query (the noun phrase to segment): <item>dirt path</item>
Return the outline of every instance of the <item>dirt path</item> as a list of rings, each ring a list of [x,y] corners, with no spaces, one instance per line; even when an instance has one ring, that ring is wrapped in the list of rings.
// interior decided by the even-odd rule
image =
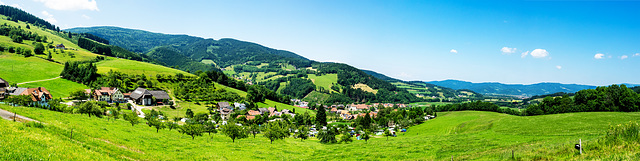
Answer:
[[[7,120],[14,120],[14,116],[16,117],[16,121],[24,122],[31,121],[39,122],[39,121],[19,115],[15,115],[14,113],[7,111],[3,109],[0,109],[0,117],[1,117]]]
[[[48,79],[40,80],[26,82],[18,83],[16,84],[19,85],[24,84],[37,82],[46,81],[57,79],[62,77],[60,76],[57,77]]]

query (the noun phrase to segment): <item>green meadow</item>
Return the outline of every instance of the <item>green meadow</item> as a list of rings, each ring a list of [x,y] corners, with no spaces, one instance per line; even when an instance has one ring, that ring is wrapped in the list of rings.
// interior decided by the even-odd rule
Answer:
[[[332,83],[337,83],[337,74],[326,74],[321,76],[317,76],[314,74],[309,74],[308,77],[312,80],[315,85],[323,88],[327,90],[329,90],[333,91],[330,87],[334,84]]]
[[[58,79],[50,80],[46,81],[30,83],[20,85],[20,87],[34,88],[39,87],[45,87],[51,94],[54,98],[65,98],[69,97],[71,92],[84,89],[88,89],[90,88],[82,84],[71,81],[64,79],[60,78]]]
[[[49,62],[45,60],[38,58],[34,57],[30,57],[26,58],[20,55],[15,54],[6,52],[2,52],[0,55],[0,72],[0,77],[12,83],[19,83],[31,81],[47,79],[54,78],[59,76],[64,66],[59,64]]]
[[[107,60],[101,61],[97,63],[98,71],[99,74],[103,74],[108,72],[112,70],[128,74],[135,74],[140,75],[142,74],[154,76],[158,74],[169,75],[174,75],[178,73],[181,73],[185,75],[192,75],[192,74],[179,70],[159,65],[152,64],[144,62],[140,62],[131,60],[115,58],[108,58]]]
[[[205,134],[192,140],[190,136],[180,134],[174,130],[163,129],[158,132],[143,123],[134,126],[120,119],[109,121],[105,118],[88,117],[76,114],[67,114],[34,108],[0,105],[0,107],[44,122],[44,128],[25,127],[22,123],[17,123],[1,120],[0,124],[9,128],[1,128],[0,133],[7,137],[0,137],[2,154],[0,160],[55,160],[63,156],[82,152],[69,160],[81,160],[92,157],[103,157],[102,160],[231,160],[451,160],[512,160],[512,150],[515,160],[635,160],[640,159],[640,149],[636,143],[629,146],[604,146],[598,140],[605,136],[610,125],[622,124],[638,120],[640,113],[624,113],[604,112],[576,113],[523,117],[490,112],[467,111],[439,113],[439,118],[409,128],[407,133],[399,133],[397,137],[385,138],[377,135],[367,142],[355,139],[353,143],[321,144],[314,138],[302,141],[291,137],[271,143],[261,135],[238,140],[234,143],[222,134]],[[46,153],[33,153],[31,147],[9,148],[9,144],[19,144],[49,146],[38,150]],[[585,155],[581,155],[572,146],[582,139]],[[74,138],[69,140],[70,130],[74,128]],[[32,139],[45,137],[53,139]],[[62,150],[58,147],[70,147]]]

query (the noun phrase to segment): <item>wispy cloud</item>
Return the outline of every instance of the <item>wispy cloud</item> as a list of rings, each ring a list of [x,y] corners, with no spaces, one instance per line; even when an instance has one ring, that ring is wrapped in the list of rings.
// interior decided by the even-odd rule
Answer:
[[[35,1],[44,3],[45,6],[51,9],[58,10],[84,10],[99,11],[97,4],[95,0],[35,0]]]
[[[562,66],[558,65],[555,67],[560,70],[561,68],[562,70]]]
[[[88,16],[83,14],[83,15],[80,16],[83,18],[89,20],[92,18]]]
[[[640,53],[637,53],[632,56],[636,57],[634,56],[640,56]]]
[[[454,49],[452,49],[451,48],[450,53],[458,53],[458,51]]]
[[[521,58],[525,58],[529,53],[529,51],[525,51],[527,52],[523,52],[521,55]]]
[[[45,20],[51,23],[55,23],[53,24],[57,23],[57,21],[52,14],[51,14],[46,11],[43,11],[41,12],[43,16],[44,14],[44,20]]]
[[[502,53],[503,54],[510,54],[515,53],[517,49],[515,48],[504,47],[500,50]]]
[[[622,60],[627,59],[629,57],[627,55],[623,55],[619,58]]]
[[[605,55],[601,53],[598,53],[594,55],[594,58],[597,59],[604,59],[605,57]]]
[[[548,52],[544,49],[536,49],[534,50],[530,53],[532,57],[537,58],[544,58],[549,56],[549,52]]]

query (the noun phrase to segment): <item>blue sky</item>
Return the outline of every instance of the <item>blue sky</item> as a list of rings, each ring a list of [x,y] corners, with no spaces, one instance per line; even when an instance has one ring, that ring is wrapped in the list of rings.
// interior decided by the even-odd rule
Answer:
[[[343,62],[359,68],[373,70],[402,80],[436,80],[455,79],[475,82],[530,83],[551,82],[603,85],[618,83],[640,83],[638,72],[640,59],[640,1],[601,2],[591,1],[410,1],[337,0],[271,1],[208,1],[92,0],[0,0],[2,4],[17,6],[62,28],[85,26],[117,26],[163,33],[184,34],[214,39],[231,38],[253,42],[277,49],[288,50],[317,61]]]

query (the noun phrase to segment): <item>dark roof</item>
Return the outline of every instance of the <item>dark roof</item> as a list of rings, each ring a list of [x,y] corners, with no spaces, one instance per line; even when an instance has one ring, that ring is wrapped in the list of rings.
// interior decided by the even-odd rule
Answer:
[[[0,88],[4,87],[8,87],[9,85],[9,83],[3,79],[1,77],[0,79]]]
[[[148,91],[148,93],[149,93],[154,97],[157,99],[171,99],[171,97],[164,91]]]
[[[229,102],[219,102],[217,103],[220,108],[229,108],[230,106]]]
[[[9,88],[9,91],[13,91],[13,92],[9,94],[11,95],[20,95],[22,93],[26,90],[27,90],[27,88],[17,87],[11,87],[13,88]]]
[[[151,95],[146,89],[138,87],[137,89],[132,92],[131,93],[130,97],[133,99],[138,99],[142,97],[144,95]]]

